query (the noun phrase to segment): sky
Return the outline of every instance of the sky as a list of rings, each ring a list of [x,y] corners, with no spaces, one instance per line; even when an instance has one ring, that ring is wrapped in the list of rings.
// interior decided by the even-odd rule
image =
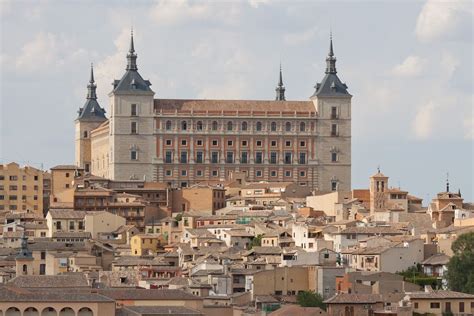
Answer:
[[[347,84],[352,95],[352,188],[367,188],[370,176],[379,168],[390,178],[389,185],[407,190],[427,201],[444,190],[448,172],[452,191],[460,190],[466,201],[474,201],[473,28],[473,1],[285,1],[253,0],[243,1],[106,1],[0,0],[0,163],[16,162],[46,168],[59,164],[71,164],[74,160],[74,119],[85,100],[90,64],[94,63],[100,105],[108,109],[108,97],[113,79],[120,79],[125,70],[130,31],[133,25],[140,74],[151,81],[157,98],[273,99],[281,60],[287,100],[308,100],[314,91],[314,85],[323,78],[330,33],[332,31],[339,78]]]

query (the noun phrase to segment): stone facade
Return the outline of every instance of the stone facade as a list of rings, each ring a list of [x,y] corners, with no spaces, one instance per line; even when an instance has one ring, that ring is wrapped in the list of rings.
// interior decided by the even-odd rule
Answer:
[[[141,179],[163,182],[175,187],[186,187],[204,181],[221,181],[230,179],[233,173],[244,172],[249,181],[290,181],[317,191],[351,190],[351,98],[346,85],[340,81],[336,74],[335,59],[331,45],[325,77],[316,86],[316,91],[308,101],[286,101],[282,90],[283,95],[273,101],[155,99],[148,80],[144,80],[137,71],[136,56],[132,39],[128,59],[127,70],[121,80],[115,80],[114,89],[110,94],[110,117],[106,124],[102,119],[103,112],[97,111],[100,115],[94,122],[100,122],[97,129],[90,132],[91,142],[79,138],[89,126],[78,118],[76,122],[76,154],[78,166],[85,166],[90,155],[91,172],[95,175],[117,180]]]

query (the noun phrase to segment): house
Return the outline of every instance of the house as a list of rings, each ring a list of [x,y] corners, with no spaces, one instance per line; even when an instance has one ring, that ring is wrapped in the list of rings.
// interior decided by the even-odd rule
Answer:
[[[96,212],[87,212],[84,217],[85,226],[85,230],[90,233],[93,239],[96,239],[100,233],[105,233],[113,231],[126,224],[126,219],[118,215],[105,211],[98,211]]]
[[[372,316],[374,311],[375,310],[384,309],[384,301],[381,295],[375,294],[353,294],[339,293],[324,301],[327,307],[327,311],[328,315],[335,316]]]
[[[135,256],[139,256],[151,254],[155,254],[158,249],[158,247],[164,244],[164,238],[160,235],[155,235],[137,234],[132,237],[130,241],[131,250],[131,254]]]
[[[80,232],[85,231],[85,227],[84,220],[86,212],[82,211],[77,211],[69,209],[50,209],[46,217],[47,224],[48,228],[48,237],[52,237],[54,232]]]
[[[444,273],[446,273],[447,269],[447,265],[450,259],[450,257],[444,254],[435,254],[422,262],[421,265],[422,264],[423,271],[425,275],[430,276],[443,277]]]
[[[420,314],[427,314],[437,316],[441,316],[447,313],[451,313],[455,315],[472,315],[474,312],[474,295],[458,292],[441,290],[437,291],[432,290],[430,287],[426,287],[425,291],[411,292],[406,293],[404,300],[410,302],[413,308],[413,312]]]

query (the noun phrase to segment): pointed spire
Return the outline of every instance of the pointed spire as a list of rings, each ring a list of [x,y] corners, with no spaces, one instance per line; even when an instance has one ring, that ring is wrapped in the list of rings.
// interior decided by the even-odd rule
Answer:
[[[449,173],[447,173],[446,184],[446,192],[450,192],[449,179]]]
[[[275,90],[276,92],[276,101],[284,101],[286,100],[285,95],[285,90],[286,90],[283,83],[282,74],[282,68],[281,63],[280,61],[280,65],[279,80],[278,85]]]
[[[326,71],[325,73],[327,74],[332,73],[330,74],[335,74],[337,73],[336,68],[336,59],[334,56],[333,44],[332,37],[332,32],[331,30],[330,37],[330,44],[328,56],[326,59],[327,66]]]
[[[137,67],[136,58],[137,60],[137,55],[135,51],[134,44],[133,31],[133,27],[131,30],[131,35],[130,46],[129,51],[127,55],[127,65],[126,70],[132,70],[136,71],[138,69]]]
[[[87,95],[87,99],[92,99],[96,100],[97,98],[96,90],[96,86],[94,78],[93,68],[93,64],[91,62],[91,67],[89,84],[87,85],[88,91]]]

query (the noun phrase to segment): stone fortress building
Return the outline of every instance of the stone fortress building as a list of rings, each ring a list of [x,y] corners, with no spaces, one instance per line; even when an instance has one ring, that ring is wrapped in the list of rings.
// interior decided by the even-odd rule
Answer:
[[[281,69],[275,100],[193,100],[156,98],[149,81],[142,78],[137,68],[137,58],[132,32],[125,75],[119,80],[113,80],[113,90],[109,93],[110,117],[106,118],[105,111],[97,102],[96,87],[92,68],[88,88],[87,99],[75,122],[75,161],[76,165],[95,175],[116,180],[142,179],[167,183],[175,187],[189,186],[201,181],[226,180],[236,173],[245,173],[249,181],[291,181],[318,191],[351,190],[351,98],[346,85],[337,77],[336,64],[331,37],[326,70],[322,82],[316,84],[314,94],[306,101],[286,101]]]

